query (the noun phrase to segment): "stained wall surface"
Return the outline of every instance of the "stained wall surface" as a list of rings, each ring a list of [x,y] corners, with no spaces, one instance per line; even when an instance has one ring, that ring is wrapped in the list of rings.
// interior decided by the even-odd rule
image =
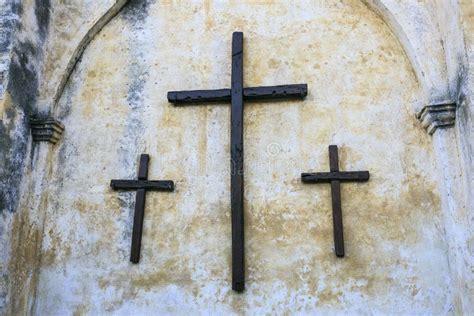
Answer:
[[[337,2],[320,0],[295,4],[277,2],[270,5],[264,1],[179,5],[167,1],[128,6],[100,32],[84,53],[55,112],[67,128],[54,154],[47,195],[47,210],[34,312],[38,314],[91,313],[220,313],[251,314],[295,312],[447,313],[450,309],[450,285],[435,167],[429,136],[423,131],[411,110],[422,94],[412,69],[398,41],[385,24],[363,4],[355,0]],[[253,103],[245,105],[245,166],[246,292],[240,295],[231,291],[229,105],[221,104],[177,108],[167,102],[166,92],[172,90],[230,87],[231,32],[244,31],[244,78],[246,86],[308,82],[309,96],[303,101]],[[367,183],[341,185],[346,239],[346,259],[337,259],[333,253],[330,186],[301,184],[300,172],[329,170],[327,145],[339,145],[341,170],[370,170],[371,180]],[[110,179],[135,179],[139,154],[151,154],[149,178],[175,180],[175,193],[148,193],[147,198],[141,261],[137,266],[128,262],[135,193],[111,191]]]

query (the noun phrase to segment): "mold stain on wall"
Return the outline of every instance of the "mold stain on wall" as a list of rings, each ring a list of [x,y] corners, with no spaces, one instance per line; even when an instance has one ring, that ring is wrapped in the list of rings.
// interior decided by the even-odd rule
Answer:
[[[76,310],[77,314],[107,312],[144,312],[178,313],[211,311],[221,313],[338,312],[446,312],[448,277],[444,243],[440,229],[440,205],[430,141],[407,108],[422,94],[401,47],[382,21],[357,0],[336,2],[316,1],[294,4],[279,2],[206,2],[184,6],[169,1],[132,4],[100,33],[84,54],[61,101],[63,121],[68,127],[53,163],[36,308],[36,313]],[[247,291],[241,296],[230,291],[229,105],[214,105],[176,108],[166,102],[166,91],[229,87],[231,32],[238,30],[245,32],[244,75],[246,86],[308,82],[309,94],[305,101],[249,104],[245,107],[246,249]],[[327,145],[340,145],[341,170],[371,170],[371,181],[364,184],[342,184],[342,192],[347,258],[340,260],[333,253],[330,193],[328,185],[303,185],[299,180],[300,172],[328,170]],[[147,197],[141,263],[135,266],[128,262],[133,211],[134,193],[116,193],[108,187],[111,178],[135,178],[139,153],[151,154],[150,179],[173,179],[177,185],[175,193],[149,193]]]

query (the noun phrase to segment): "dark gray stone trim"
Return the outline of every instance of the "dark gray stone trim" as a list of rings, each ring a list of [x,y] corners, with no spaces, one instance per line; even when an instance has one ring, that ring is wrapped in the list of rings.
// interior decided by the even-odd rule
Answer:
[[[55,144],[59,141],[64,130],[64,125],[60,122],[56,120],[50,118],[44,119],[30,118],[30,125],[33,141],[37,142],[42,141],[51,142],[49,143]]]
[[[61,77],[53,98],[53,106],[56,107],[63,93],[67,83],[81,57],[83,53],[92,40],[121,10],[130,0],[116,0],[115,2],[104,15],[101,16],[97,21],[87,32],[81,40],[71,56],[66,68],[63,73]]]
[[[444,104],[429,105],[425,106],[419,114],[418,118],[421,122],[423,126],[427,131],[431,136],[438,128],[446,128],[455,126],[456,108],[457,107],[456,103],[442,103]]]

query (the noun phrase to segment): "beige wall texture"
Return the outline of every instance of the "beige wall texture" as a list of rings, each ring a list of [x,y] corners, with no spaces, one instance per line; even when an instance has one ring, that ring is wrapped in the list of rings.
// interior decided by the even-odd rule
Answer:
[[[123,15],[109,23],[89,46],[71,79],[57,110],[60,119],[68,128],[53,160],[36,306],[36,313],[77,311],[130,313],[202,311],[249,313],[353,311],[444,312],[449,308],[446,289],[449,285],[445,245],[440,230],[440,204],[429,136],[418,125],[410,104],[421,95],[412,70],[400,46],[383,21],[358,0],[340,4],[325,2],[295,5],[290,3],[181,5],[166,3],[151,4],[143,11],[126,10]],[[167,90],[229,86],[231,33],[236,30],[245,32],[244,77],[248,86],[308,82],[310,94],[304,102],[250,103],[245,109],[247,290],[243,296],[230,291],[229,105],[175,108],[166,101]],[[347,259],[334,257],[329,186],[302,185],[300,172],[328,169],[327,147],[330,143],[341,146],[341,168],[352,170],[369,169],[373,176],[369,184],[343,184],[347,247]],[[141,263],[135,266],[128,262],[134,194],[113,192],[108,185],[111,178],[135,178],[139,153],[152,155],[150,177],[175,180],[176,193],[149,193]]]
[[[62,315],[67,314],[291,314],[295,313],[422,314],[468,314],[473,312],[473,240],[471,131],[472,101],[468,44],[462,32],[473,25],[470,5],[448,0],[408,4],[402,1],[191,1],[183,3],[164,1],[106,1],[101,4],[51,2],[50,31],[42,55],[36,109],[62,122],[66,128],[58,145],[29,142],[17,212],[9,214],[2,227],[11,233],[2,243],[6,253],[2,270],[7,277],[4,314]],[[244,105],[245,179],[246,291],[241,294],[231,291],[230,158],[230,108],[228,104],[175,107],[166,101],[166,91],[230,87],[231,37],[234,31],[244,32],[244,86],[308,83],[309,93],[303,101],[254,102]],[[339,146],[340,170],[369,170],[372,178],[366,183],[343,183],[342,192],[346,257],[342,259],[334,256],[330,186],[300,183],[301,172],[329,171],[328,147],[331,143]],[[114,192],[109,185],[111,179],[135,179],[141,152],[151,154],[149,179],[172,179],[177,187],[174,193],[149,192],[147,196],[141,261],[137,266],[128,262],[135,196],[132,192]],[[448,104],[460,105],[454,128],[436,129],[437,115],[430,116],[429,134],[418,118],[425,107]],[[443,10],[452,10],[456,17],[441,24]]]

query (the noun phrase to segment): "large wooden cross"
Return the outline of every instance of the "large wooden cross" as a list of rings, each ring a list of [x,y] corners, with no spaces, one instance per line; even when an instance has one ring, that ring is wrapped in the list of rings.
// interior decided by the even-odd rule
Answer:
[[[232,39],[232,58],[231,89],[176,91],[168,92],[168,101],[176,105],[218,102],[231,102],[231,209],[232,231],[232,289],[240,293],[245,289],[244,270],[244,179],[243,164],[244,160],[243,129],[243,120],[244,100],[288,99],[293,98],[303,99],[307,94],[307,85],[303,84],[244,88],[243,83],[243,32],[234,32]]]
[[[138,176],[138,180],[111,180],[111,187],[115,190],[137,190],[136,195],[135,209],[132,236],[130,261],[133,263],[138,263],[140,259],[140,254],[144,216],[144,212],[146,197],[146,191],[174,191],[174,185],[173,181],[167,180],[148,180],[148,172],[149,154],[142,154],[140,157]]]
[[[340,182],[364,182],[369,180],[369,171],[339,171],[338,149],[336,145],[330,145],[329,150],[330,172],[302,173],[301,178],[304,183],[330,183],[331,187],[333,218],[334,234],[335,252],[337,257],[344,257],[345,253],[344,248],[343,227],[342,210],[341,203]]]

